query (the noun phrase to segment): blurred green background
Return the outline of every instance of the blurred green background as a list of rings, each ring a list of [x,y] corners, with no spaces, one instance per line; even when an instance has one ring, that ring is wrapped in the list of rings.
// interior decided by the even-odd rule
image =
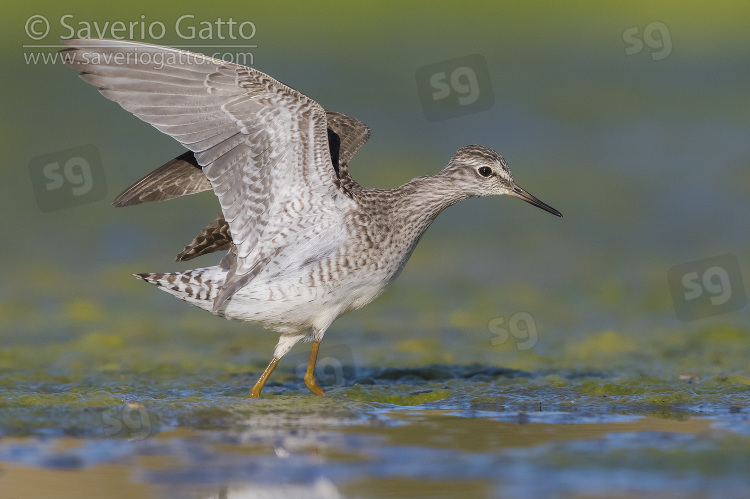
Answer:
[[[0,297],[0,406],[8,408],[0,424],[6,434],[44,433],[39,428],[75,427],[81,414],[65,407],[105,406],[127,400],[149,400],[163,423],[219,427],[227,420],[195,414],[189,404],[226,405],[237,411],[243,395],[270,357],[277,335],[216,318],[132,278],[131,273],[170,271],[217,264],[216,254],[182,265],[171,260],[219,210],[213,193],[122,209],[112,208],[111,200],[134,181],[183,151],[179,144],[112,104],[61,64],[27,64],[28,55],[57,50],[24,45],[59,44],[61,16],[72,15],[66,23],[163,22],[165,37],[135,39],[209,53],[228,40],[182,40],[173,27],[180,15],[194,14],[194,24],[219,18],[253,22],[257,30],[248,49],[255,67],[312,97],[324,107],[357,117],[369,125],[373,135],[351,164],[352,175],[365,186],[392,187],[441,169],[458,147],[476,142],[496,149],[508,160],[517,183],[564,214],[561,220],[510,197],[472,200],[445,211],[428,231],[398,281],[376,302],[333,323],[323,344],[343,345],[357,368],[479,365],[520,369],[541,377],[534,389],[498,387],[451,385],[453,399],[439,380],[426,400],[392,389],[341,388],[355,415],[366,404],[415,404],[445,397],[449,407],[515,407],[540,397],[548,404],[582,404],[595,412],[653,413],[672,418],[681,406],[690,414],[715,414],[747,404],[750,315],[740,284],[750,291],[750,140],[750,39],[748,2],[644,1],[621,2],[328,2],[324,5],[296,2],[194,2],[141,6],[79,2],[22,2],[4,7],[0,31],[3,84],[1,138],[6,157],[0,191],[2,229]],[[108,196],[95,202],[42,213],[29,172],[34,158],[85,145],[94,145],[101,157]],[[438,121],[426,120],[416,76],[419,68],[474,54],[486,60],[494,99],[490,109]],[[694,261],[699,278],[714,256],[734,255],[740,267],[727,270],[736,307],[718,314],[715,307],[687,322],[677,317],[668,270]],[[282,363],[268,392],[306,392],[291,363]],[[50,34],[37,42],[26,34],[29,19],[37,14],[50,21]],[[747,438],[727,455],[747,463]],[[514,316],[531,319],[509,331]],[[229,393],[233,402],[211,398]],[[482,442],[483,428],[471,441]],[[719,443],[710,452],[725,453]]]

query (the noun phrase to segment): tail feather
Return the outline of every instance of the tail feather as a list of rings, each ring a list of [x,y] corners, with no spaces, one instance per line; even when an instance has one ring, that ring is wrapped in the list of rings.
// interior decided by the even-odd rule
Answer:
[[[216,267],[209,267],[182,272],[166,273],[138,273],[133,276],[160,287],[164,291],[201,308],[211,310],[213,302],[222,287],[227,270]]]

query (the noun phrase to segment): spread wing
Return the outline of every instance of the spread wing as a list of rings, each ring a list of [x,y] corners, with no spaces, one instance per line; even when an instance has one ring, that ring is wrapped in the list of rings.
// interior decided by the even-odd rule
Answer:
[[[116,208],[155,201],[166,200],[211,189],[211,184],[205,176],[192,151],[188,151],[158,168],[141,179],[117,196],[113,204]],[[348,163],[369,138],[370,132],[368,127],[360,121],[342,113],[326,110],[326,115],[328,124],[329,148],[333,164],[343,183],[354,182],[349,178]],[[229,249],[232,241],[229,225],[220,213],[217,218],[203,229],[183,251],[176,256],[176,261],[186,261],[208,253]]]
[[[101,93],[138,117],[171,136],[191,150],[218,198],[233,239],[233,264],[228,278],[214,304],[214,312],[240,287],[259,272],[260,268],[294,240],[318,235],[342,222],[344,212],[357,204],[343,193],[330,156],[325,112],[317,103],[299,92],[254,69],[179,50],[142,43],[107,40],[64,40],[70,47],[65,63],[79,71],[82,79],[98,87]]]
[[[210,190],[212,186],[205,176],[192,151],[189,151],[168,162],[139,180],[117,196],[113,203],[116,208],[149,202],[166,200]],[[329,149],[333,165],[340,177],[348,176],[348,163],[369,138],[370,132],[368,127],[360,121],[347,115],[333,111],[326,110],[329,140]]]

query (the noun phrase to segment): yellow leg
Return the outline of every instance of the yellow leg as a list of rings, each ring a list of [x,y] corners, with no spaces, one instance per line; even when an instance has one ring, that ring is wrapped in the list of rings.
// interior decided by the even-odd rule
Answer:
[[[320,341],[314,341],[313,344],[309,361],[305,376],[304,377],[304,381],[307,387],[316,395],[321,396],[325,395],[325,393],[319,386],[314,376],[314,372],[317,358]]]
[[[280,359],[274,357],[264,371],[259,379],[254,386],[247,397],[251,398],[259,398],[262,390],[264,386]]]

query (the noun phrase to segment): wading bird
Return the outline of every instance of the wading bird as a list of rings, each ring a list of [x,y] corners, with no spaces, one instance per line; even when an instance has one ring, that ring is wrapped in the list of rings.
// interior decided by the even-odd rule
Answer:
[[[167,199],[213,189],[222,211],[177,257],[178,262],[216,251],[228,251],[219,265],[180,272],[136,274],[140,278],[185,301],[223,317],[259,325],[281,333],[272,360],[248,395],[257,398],[280,359],[300,340],[312,341],[312,350],[304,382],[314,394],[325,395],[313,376],[318,349],[326,330],[338,316],[369,304],[399,275],[424,232],[443,209],[471,197],[510,194],[558,216],[562,215],[515,184],[506,161],[492,149],[474,144],[459,149],[439,173],[416,178],[393,190],[361,187],[349,174],[349,161],[369,137],[369,128],[356,119],[326,110],[310,98],[255,69],[175,49],[136,42],[73,39],[65,40],[64,61],[105,96],[142,120],[176,139],[189,150],[141,179],[117,197],[113,205],[119,207]]]

